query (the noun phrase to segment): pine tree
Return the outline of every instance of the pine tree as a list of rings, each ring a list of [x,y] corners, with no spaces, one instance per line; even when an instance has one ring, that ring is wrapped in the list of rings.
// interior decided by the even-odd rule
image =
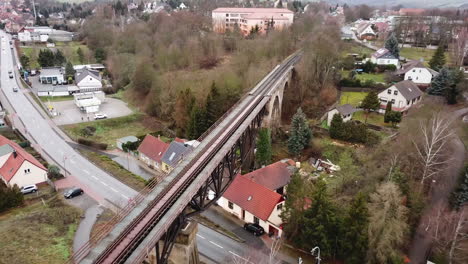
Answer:
[[[448,87],[450,83],[450,73],[448,69],[444,67],[440,71],[438,75],[434,78],[429,89],[428,88],[428,93],[432,95],[437,95],[442,96],[446,94],[446,90]]]
[[[329,132],[330,133],[330,137],[334,139],[343,139],[344,133],[345,133],[344,129],[344,125],[343,120],[340,114],[338,114],[338,113],[334,115],[331,122]]]
[[[451,70],[449,75],[450,77],[450,83],[446,90],[445,96],[448,104],[456,104],[457,102],[457,98],[460,92],[459,93],[458,83],[462,81],[464,76],[462,71],[456,69],[452,69],[454,70]]]
[[[308,123],[307,119],[301,108],[298,108],[297,112],[293,117],[291,123],[290,135],[288,141],[288,147],[290,154],[297,155],[308,145],[312,135]]]
[[[385,123],[389,123],[390,121],[388,119],[388,115],[392,110],[392,102],[390,101],[388,101],[385,112],[384,117],[384,121]]]
[[[190,120],[189,121],[187,130],[187,134],[190,139],[196,139],[202,135],[203,133],[207,128],[206,111],[205,109],[195,105],[192,109],[190,116]]]
[[[301,234],[304,221],[304,214],[306,203],[306,198],[309,194],[311,185],[309,181],[304,181],[300,174],[296,171],[292,176],[290,181],[287,186],[287,198],[284,206],[280,216],[285,224],[284,230],[287,237],[295,239],[291,239],[296,246],[301,247],[303,246],[297,238]]]
[[[210,126],[216,122],[216,121],[219,117],[222,111],[222,98],[214,81],[211,86],[210,91],[207,97],[206,103],[207,119],[208,125]]]
[[[54,65],[57,66],[62,66],[66,61],[66,59],[63,54],[60,50],[57,50],[54,55]]]
[[[272,155],[271,135],[270,130],[266,128],[261,128],[258,134],[257,147],[256,154],[255,152],[257,162],[259,166],[262,166],[267,165],[271,163]]]
[[[400,53],[398,41],[394,33],[392,32],[390,36],[388,38],[385,43],[385,48],[390,51],[390,53],[394,55],[397,58],[399,58],[399,51]]]
[[[343,228],[342,247],[343,252],[342,253],[346,258],[346,264],[356,264],[365,263],[368,246],[368,236],[369,214],[365,195],[359,192],[353,201],[344,220]]]
[[[462,181],[458,188],[453,192],[452,197],[452,203],[455,208],[458,209],[463,205],[467,203],[468,203],[468,166],[466,166],[463,172],[462,171],[463,175]]]
[[[399,123],[400,123],[402,119],[402,113],[400,112],[394,111],[390,111],[387,116],[387,121],[391,123],[394,128],[398,122]]]
[[[183,135],[186,130],[187,129],[193,107],[195,103],[195,98],[189,88],[185,89],[187,90],[180,91],[177,95],[175,104],[173,114],[172,116],[179,131],[178,134]]]
[[[300,243],[306,248],[312,248],[320,244],[321,256],[328,257],[332,255],[336,248],[335,246],[338,239],[339,229],[338,220],[336,216],[336,210],[327,193],[327,186],[323,179],[319,179],[315,185],[315,190],[312,199],[311,207],[305,211],[304,218],[303,229],[299,238]]]
[[[442,43],[440,43],[429,63],[430,66],[433,70],[438,71],[445,65],[446,61],[444,48],[444,44]]]
[[[370,91],[372,92],[368,93],[361,104],[361,109],[362,107],[365,111],[366,109],[366,116],[365,123],[367,123],[367,119],[370,111],[375,111],[379,109],[380,107],[380,101],[376,92],[374,91]]]
[[[96,47],[95,53],[94,55],[96,60],[98,63],[102,63],[106,58],[105,50],[102,48],[98,47],[97,49]]]
[[[23,55],[20,56],[20,62],[23,69],[25,69],[29,68],[29,61],[30,63],[29,57],[23,54]]]
[[[79,46],[78,49],[76,51],[79,61],[81,64],[84,62],[84,55],[82,50]]]
[[[72,63],[68,61],[65,68],[65,74],[68,81],[69,78],[73,78],[74,75],[76,71],[74,69]]]

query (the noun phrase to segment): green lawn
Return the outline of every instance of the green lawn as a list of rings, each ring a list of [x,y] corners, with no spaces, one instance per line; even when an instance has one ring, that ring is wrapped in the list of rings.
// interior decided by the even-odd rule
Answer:
[[[428,63],[432,57],[435,52],[435,50],[429,49],[425,49],[417,47],[413,47],[407,48],[409,47],[405,47],[400,50],[400,56],[404,57],[408,60],[418,60],[422,58],[424,59],[424,64],[428,67]],[[449,56],[446,52],[446,58],[448,61],[449,57]]]
[[[355,75],[357,79],[358,79],[362,82],[369,80],[371,80],[377,83],[386,83],[385,78],[384,79],[385,75],[384,73],[360,73],[362,74],[357,74]],[[350,70],[343,70],[341,74],[342,74],[342,78],[348,78]]]
[[[373,112],[370,112],[367,119],[367,123],[379,126],[386,127],[391,127],[391,124],[388,124],[384,122],[384,115]],[[365,111],[358,111],[353,114],[353,118],[354,120],[358,120],[364,123],[366,118]]]
[[[143,115],[138,114],[134,114],[128,116],[87,122],[76,124],[61,126],[67,132],[69,136],[75,140],[82,136],[81,132],[83,128],[90,126],[95,127],[96,131],[93,136],[88,137],[87,139],[102,143],[108,144],[108,149],[112,149],[116,147],[116,140],[123,137],[132,135],[137,136],[145,135],[149,133],[153,132],[142,124]]]
[[[72,95],[70,96],[43,96],[39,97],[42,102],[55,102],[66,101],[73,100],[74,98]]]
[[[30,263],[45,264],[64,263],[69,258],[72,251],[73,238],[78,224],[80,220],[81,211],[66,204],[60,194],[56,194],[52,199],[45,200],[46,206],[40,200],[30,205],[14,209],[0,215],[0,236],[2,237],[0,245],[0,263]]]
[[[345,45],[343,49],[343,51],[344,51],[342,55],[345,56],[349,53],[356,53],[362,55],[366,55],[366,57],[370,57],[371,54],[375,52],[375,51],[364,46],[361,46],[353,41],[343,44]]]
[[[341,94],[340,101],[340,105],[349,104],[350,104],[356,107],[360,105],[360,104],[368,93],[366,92],[342,92]]]

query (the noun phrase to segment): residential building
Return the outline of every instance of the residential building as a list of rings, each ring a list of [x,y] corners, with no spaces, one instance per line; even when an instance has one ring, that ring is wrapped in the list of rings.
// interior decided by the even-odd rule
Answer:
[[[409,16],[407,15],[419,16],[423,15],[426,10],[425,9],[415,8],[401,8],[399,11],[399,15],[402,16]]]
[[[244,175],[243,176],[265,187],[282,195],[286,193],[285,187],[289,182],[293,174],[296,169],[294,161],[289,159],[285,159],[269,165],[256,170]]]
[[[85,64],[83,65],[74,65],[73,67],[75,71],[80,72],[86,69],[86,68],[90,70],[97,71],[103,71],[105,68],[106,67],[102,64]]]
[[[347,104],[343,105],[337,106],[329,111],[328,110],[327,117],[327,125],[330,126],[334,115],[336,114],[340,114],[343,120],[343,122],[346,122],[352,119],[352,114],[357,111],[358,111],[356,108],[349,104]]]
[[[395,65],[398,69],[399,65],[399,58],[396,58],[389,50],[385,48],[381,48],[371,55],[370,61],[378,65]]]
[[[183,143],[175,141],[172,141],[161,159],[161,167],[162,171],[166,173],[170,173],[176,166],[181,160],[191,152],[192,148],[193,147],[187,146]]]
[[[242,175],[237,175],[234,180],[217,203],[225,210],[247,223],[257,223],[268,233],[272,233],[277,236],[281,236],[282,232],[282,222],[280,214],[284,205],[284,199],[282,195]]]
[[[139,159],[149,166],[150,168],[154,168],[160,170],[161,170],[161,160],[164,154],[169,147],[169,144],[161,141],[159,134],[157,138],[151,135],[146,135],[146,136],[140,145],[138,151]]]
[[[424,66],[422,62],[417,60],[413,60],[406,63],[402,65],[400,69],[397,70],[396,73],[398,75],[404,76],[404,80],[410,80],[417,84],[420,87],[425,88],[429,86],[433,78],[439,74],[435,71],[429,68]]]
[[[79,72],[77,71],[75,74],[75,80],[76,84],[81,92],[91,92],[98,91],[102,90],[102,80],[100,75],[99,72],[84,68],[83,70]]]
[[[49,39],[56,41],[61,41],[63,42],[72,41],[74,34],[66,31],[53,29],[49,27],[45,26],[26,26],[19,30],[18,37],[19,41],[24,42],[45,42]]]
[[[47,181],[47,169],[35,158],[16,143],[0,135],[0,177],[7,185],[12,186],[16,184],[19,187],[27,185],[43,183]]]
[[[71,94],[70,89],[70,88],[74,86],[40,86],[37,88],[37,92],[38,96],[42,97],[43,96],[49,96],[53,97],[56,96],[67,96]]]
[[[363,39],[370,40],[375,39],[377,35],[372,26],[372,23],[368,22],[363,22],[358,25],[356,30],[356,34],[359,39]]]
[[[409,80],[405,80],[397,83],[384,90],[378,94],[378,98],[380,99],[381,105],[380,113],[385,113],[386,106],[389,101],[393,102],[392,103],[392,110],[395,111],[405,112],[411,107],[421,101],[423,93],[415,83]]]
[[[76,93],[74,95],[74,101],[76,106],[82,111],[86,113],[93,113],[98,112],[101,104],[105,99],[105,95],[103,91],[98,91],[98,92]]]
[[[237,25],[244,35],[248,35],[251,29],[258,26],[259,32],[262,33],[266,32],[268,27],[272,27],[279,30],[288,27],[293,23],[294,17],[294,12],[285,8],[218,8],[212,11],[213,26],[213,30],[220,33],[224,33],[226,29],[234,29]]]
[[[53,85],[65,83],[64,82],[64,73],[61,67],[51,67],[49,68],[43,68],[40,73],[39,80],[42,84],[55,84]]]

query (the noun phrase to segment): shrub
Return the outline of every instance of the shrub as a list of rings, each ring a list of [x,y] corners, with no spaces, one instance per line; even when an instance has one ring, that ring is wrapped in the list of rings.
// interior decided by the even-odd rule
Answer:
[[[96,131],[96,128],[92,126],[88,126],[86,127],[82,129],[81,128],[80,134],[85,137],[88,137],[93,136]]]
[[[88,146],[102,150],[106,150],[108,146],[107,144],[103,143],[101,143],[86,139],[82,138],[78,138],[77,142],[80,144]]]

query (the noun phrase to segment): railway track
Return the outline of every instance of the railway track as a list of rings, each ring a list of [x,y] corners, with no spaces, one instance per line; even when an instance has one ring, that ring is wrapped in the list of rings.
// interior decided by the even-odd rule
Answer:
[[[216,135],[207,144],[203,144],[203,148],[165,188],[148,205],[131,223],[127,225],[123,231],[94,259],[93,263],[124,263],[134,250],[145,238],[148,234],[180,197],[228,140],[246,120],[249,116],[259,105],[268,94],[271,86],[299,60],[302,54],[301,52],[297,52],[290,56],[278,66],[249,93],[244,96],[240,101],[247,102],[246,105],[234,119],[233,121],[229,123]],[[208,133],[213,131],[231,112],[240,105],[236,104],[216,123],[209,129]]]

